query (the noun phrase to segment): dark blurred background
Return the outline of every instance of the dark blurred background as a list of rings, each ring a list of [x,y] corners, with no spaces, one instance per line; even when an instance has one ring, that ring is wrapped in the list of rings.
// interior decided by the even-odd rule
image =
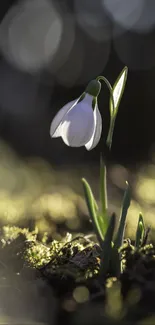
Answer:
[[[155,191],[155,126],[155,0],[28,0],[18,1],[1,0],[0,5],[0,220],[4,223],[23,225],[29,226],[32,230],[36,224],[40,231],[55,231],[56,237],[60,224],[64,223],[72,231],[89,231],[93,229],[88,220],[88,213],[83,196],[81,177],[86,177],[91,184],[98,201],[99,195],[98,187],[99,177],[99,158],[102,151],[108,167],[109,212],[115,211],[119,216],[121,203],[126,179],[132,187],[132,195],[133,199],[129,214],[130,227],[135,229],[139,211],[144,210],[146,219],[155,226],[154,216],[155,212],[154,195]],[[60,108],[68,102],[78,97],[85,89],[90,80],[102,74],[113,84],[125,65],[129,68],[127,83],[120,106],[115,128],[111,153],[106,149],[106,140],[109,124],[109,94],[104,84],[99,97],[99,108],[103,118],[103,130],[101,140],[96,148],[89,152],[84,147],[78,148],[67,147],[60,138],[51,140],[49,132],[51,121]]]
[[[104,85],[99,98],[99,106],[103,119],[103,133],[100,143],[97,148],[88,153],[84,148],[72,149],[65,146],[61,139],[51,139],[49,133],[50,123],[56,112],[66,103],[79,96],[91,79],[102,74],[113,84],[118,75],[126,64],[129,69],[128,79],[125,92],[120,107],[115,129],[112,150],[107,159],[121,163],[136,163],[147,160],[153,151],[155,139],[155,44],[155,0],[62,0],[29,0],[17,1],[1,0],[0,5],[1,22],[0,29],[0,136],[21,155],[28,156],[39,156],[47,160],[54,165],[71,164],[83,162],[97,161],[100,151],[106,152],[105,145],[109,122],[109,114],[108,110],[109,94]]]

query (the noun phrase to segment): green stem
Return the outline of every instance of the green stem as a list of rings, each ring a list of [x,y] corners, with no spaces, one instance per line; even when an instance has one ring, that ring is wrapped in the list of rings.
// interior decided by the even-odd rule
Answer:
[[[98,81],[102,80],[103,81],[105,82],[110,92],[111,99],[112,105],[112,107],[110,104],[110,125],[108,133],[107,140],[106,142],[108,147],[110,148],[108,149],[111,149],[113,133],[114,129],[116,116],[115,111],[114,99],[113,94],[113,89],[111,85],[108,80],[104,77],[103,76],[99,76],[95,79]]]
[[[114,112],[115,108],[113,94],[113,89],[109,81],[103,76],[99,76],[95,79],[98,81],[102,80],[103,81],[104,81],[108,88],[109,89],[112,101],[112,111],[110,107],[110,116],[112,119]]]
[[[100,199],[102,207],[102,214],[103,218],[107,221],[107,212],[108,208],[107,191],[106,172],[106,167],[102,158],[102,154],[100,157]]]
[[[109,130],[106,143],[108,144],[106,145],[110,148],[108,149],[111,149],[112,141],[112,140],[114,129],[116,116],[114,115],[115,116],[111,117]]]

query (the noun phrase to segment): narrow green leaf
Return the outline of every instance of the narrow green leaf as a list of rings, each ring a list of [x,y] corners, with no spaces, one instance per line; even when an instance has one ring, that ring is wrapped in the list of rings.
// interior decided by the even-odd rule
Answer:
[[[113,248],[112,247],[111,258],[110,265],[110,269],[113,275],[114,276],[119,277],[121,272],[121,267],[120,252],[119,254],[118,248],[115,247],[115,244]]]
[[[145,227],[143,217],[141,213],[140,212],[139,217],[137,228],[136,234],[135,247],[139,248],[141,245],[143,241],[145,233]]]
[[[102,248],[104,237],[102,230],[102,228],[100,224],[100,222],[96,209],[96,200],[95,202],[94,197],[90,186],[87,181],[83,178],[82,181],[83,186],[84,190],[85,197],[89,213],[91,220],[93,224],[94,230],[95,232],[100,245]]]
[[[112,113],[112,117],[114,114],[116,117],[120,103],[125,87],[126,82],[127,80],[128,68],[126,67],[125,66],[123,70],[122,70],[114,84],[113,89],[112,87],[113,91],[114,107],[113,109],[113,103],[110,95],[110,112],[114,112]]]
[[[108,224],[108,220],[106,223],[105,220],[103,217],[103,215],[98,212],[97,214],[98,218],[98,221],[100,228],[102,231],[103,239],[105,236],[105,234],[107,230]]]
[[[113,86],[112,91],[112,96],[110,93],[109,111],[110,109],[110,125],[106,142],[109,149],[111,148],[113,135],[116,117],[117,117],[118,110],[122,96],[124,91],[127,78],[128,68],[126,67],[124,67]]]
[[[130,190],[128,183],[126,181],[127,187],[125,191],[122,206],[121,215],[120,217],[118,230],[116,236],[116,238],[114,244],[117,249],[120,248],[120,247],[122,244],[124,236],[125,225],[126,219],[128,208],[129,208],[131,199]]]
[[[113,213],[110,219],[107,231],[105,235],[105,238],[102,247],[101,261],[100,276],[102,277],[106,276],[107,272],[108,272],[111,255],[113,242],[112,244],[112,242],[115,226],[116,221],[116,217],[114,213]]]
[[[99,209],[98,205],[93,195],[93,193],[92,193],[94,204],[94,208],[96,213],[98,213]],[[90,186],[90,185],[89,184],[89,186]]]
[[[105,235],[108,225],[107,213],[108,207],[107,194],[107,190],[106,173],[106,167],[103,161],[102,157],[101,155],[100,162],[100,193],[101,211],[101,218],[103,219],[102,222],[104,228],[103,230]]]

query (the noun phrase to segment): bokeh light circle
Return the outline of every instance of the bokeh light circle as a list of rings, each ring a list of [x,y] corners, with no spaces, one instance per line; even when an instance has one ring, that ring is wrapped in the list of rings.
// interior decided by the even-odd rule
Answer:
[[[30,71],[38,70],[45,67],[48,63],[56,55],[61,39],[63,27],[62,20],[60,16],[50,1],[46,0],[34,0],[32,1],[26,1],[16,5],[9,10],[5,16],[0,26],[0,48],[4,56],[14,65],[23,70]]]

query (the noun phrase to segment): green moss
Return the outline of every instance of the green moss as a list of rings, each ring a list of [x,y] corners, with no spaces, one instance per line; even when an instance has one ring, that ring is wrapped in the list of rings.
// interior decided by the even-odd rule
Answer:
[[[17,261],[19,266],[16,269],[20,271],[20,268],[27,267],[32,269],[36,269],[47,279],[56,278],[63,279],[72,278],[75,282],[86,281],[89,279],[94,279],[98,276],[100,267],[100,247],[94,242],[89,240],[84,236],[80,236],[73,238],[71,234],[67,234],[61,241],[54,240],[48,243],[48,238],[46,233],[39,241],[37,228],[31,232],[27,228],[22,229],[18,227],[12,227],[6,226],[2,228],[0,238],[1,242],[0,259],[2,263],[14,265]],[[145,282],[145,275],[148,274],[147,270],[151,272],[152,279],[155,279],[155,251],[152,244],[146,245],[138,250],[128,241],[126,241],[120,249],[120,251],[122,262],[122,269],[123,273],[121,277],[127,277],[127,274],[135,278],[135,282],[143,276]],[[109,271],[107,277],[113,277],[113,274]]]
[[[1,235],[1,248],[7,250],[10,248],[14,247],[13,252],[15,259],[19,253],[22,260],[23,260],[23,264],[31,268],[38,269],[42,271],[45,277],[49,278],[56,275],[60,277],[65,277],[70,276],[77,281],[88,279],[93,277],[97,275],[99,271],[100,261],[100,250],[98,245],[82,236],[78,236],[77,238],[72,238],[72,234],[67,234],[65,238],[60,241],[54,240],[47,244],[48,239],[46,233],[41,240],[38,240],[38,233],[37,229],[31,233],[27,228],[22,229],[18,227],[12,227],[6,226],[2,228]]]

